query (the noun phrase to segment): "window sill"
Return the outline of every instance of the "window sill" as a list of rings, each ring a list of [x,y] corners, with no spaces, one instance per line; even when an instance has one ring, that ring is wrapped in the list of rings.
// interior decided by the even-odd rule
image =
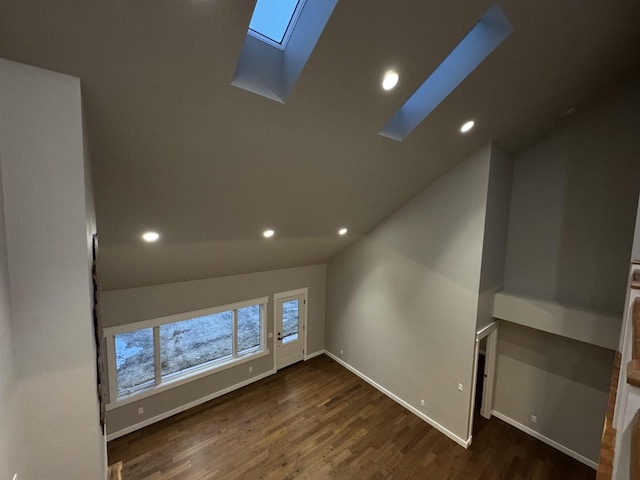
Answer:
[[[166,381],[154,386],[139,392],[124,396],[113,402],[106,405],[106,411],[110,411],[152,396],[162,392],[208,376],[243,364],[269,355],[271,351],[267,350],[232,359],[223,363],[216,364],[215,367],[204,370],[194,371]]]

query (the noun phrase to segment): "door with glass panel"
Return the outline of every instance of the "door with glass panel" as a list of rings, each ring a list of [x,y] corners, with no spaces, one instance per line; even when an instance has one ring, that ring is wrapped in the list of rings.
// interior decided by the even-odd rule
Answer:
[[[305,301],[306,295],[302,294],[280,297],[276,297],[275,305],[276,327],[276,368],[280,369],[302,360],[304,354],[305,316]]]

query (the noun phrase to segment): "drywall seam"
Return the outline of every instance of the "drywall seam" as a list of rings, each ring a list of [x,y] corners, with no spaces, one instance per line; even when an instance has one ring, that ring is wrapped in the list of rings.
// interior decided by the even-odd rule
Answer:
[[[470,443],[470,438],[465,440],[456,435],[437,422],[418,410],[414,407],[393,393],[371,379],[361,372],[339,358],[330,352],[325,350],[325,354],[350,371],[390,398],[398,403],[405,408],[454,441],[466,449]]]

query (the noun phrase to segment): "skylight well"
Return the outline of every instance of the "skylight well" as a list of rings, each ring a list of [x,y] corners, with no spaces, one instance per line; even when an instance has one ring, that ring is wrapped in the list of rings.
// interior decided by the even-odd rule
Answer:
[[[232,85],[281,103],[285,102],[296,83],[327,23],[338,0],[257,0],[233,78]]]
[[[505,13],[498,5],[494,3],[483,15],[478,22],[424,82],[386,124],[378,134],[399,141],[403,140],[454,90],[509,36],[512,30],[511,24]]]
[[[252,17],[249,26],[248,33],[254,37],[278,48],[284,50],[291,33],[295,26],[299,15],[304,6],[304,0],[258,0]]]

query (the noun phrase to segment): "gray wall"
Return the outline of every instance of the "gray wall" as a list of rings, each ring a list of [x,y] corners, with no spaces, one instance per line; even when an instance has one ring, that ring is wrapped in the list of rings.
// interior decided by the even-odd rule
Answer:
[[[460,439],[466,441],[478,300],[491,148],[487,146],[461,163],[434,183],[351,247],[330,261],[327,272],[327,314],[326,349],[447,429]],[[458,381],[464,385],[464,393],[457,390]],[[425,399],[425,407],[420,406],[420,398]]]
[[[614,92],[609,96],[584,107],[547,137],[518,155],[515,161],[505,276],[505,290],[614,314],[622,315],[640,183],[640,162],[637,155],[640,150],[640,85],[636,84]]]
[[[18,388],[14,364],[13,334],[11,322],[11,315],[9,274],[6,249],[6,232],[4,218],[4,204],[0,177],[0,479],[11,479],[14,473],[21,471],[19,454],[20,448],[21,431],[18,422],[20,416],[18,396],[17,392]]]
[[[500,325],[498,347],[498,374],[494,402],[495,410],[538,432],[587,458],[597,462],[604,419],[606,412],[614,351],[511,323],[502,321]],[[531,414],[537,415],[537,424],[531,422]]]
[[[505,290],[618,316],[622,313],[640,181],[638,119],[640,115],[640,89],[637,84],[625,87],[583,107],[548,136],[518,155],[515,159],[505,274]],[[501,322],[495,409],[595,462],[598,452],[613,358],[612,351]],[[531,425],[530,413],[538,415],[538,425]]]
[[[326,265],[314,265],[310,266],[223,277],[103,292],[101,298],[103,323],[105,327],[121,325],[159,317],[242,301],[309,286],[307,329],[308,354],[324,350],[325,297]],[[109,434],[117,432],[205,397],[219,391],[271,371],[274,366],[273,347],[269,355],[140,400],[109,411],[107,415],[107,430]],[[273,298],[270,298],[268,308],[268,332],[274,332],[273,313]],[[144,407],[144,414],[137,414],[138,407]],[[248,366],[253,366],[253,372],[249,373]]]
[[[98,479],[106,477],[106,461],[104,439],[99,425],[94,334],[92,316],[90,263],[88,238],[92,230],[93,214],[87,202],[83,148],[80,83],[76,78],[0,59],[0,145],[8,262],[10,278],[11,313],[16,367],[21,407],[21,421],[24,437],[19,454],[24,459],[19,476],[20,480],[44,479]]]
[[[504,279],[505,256],[507,240],[510,200],[512,184],[513,166],[512,155],[493,144],[492,147],[490,173],[488,189],[482,256],[479,299],[478,306],[477,330],[493,322],[493,303],[494,293],[502,287]]]

